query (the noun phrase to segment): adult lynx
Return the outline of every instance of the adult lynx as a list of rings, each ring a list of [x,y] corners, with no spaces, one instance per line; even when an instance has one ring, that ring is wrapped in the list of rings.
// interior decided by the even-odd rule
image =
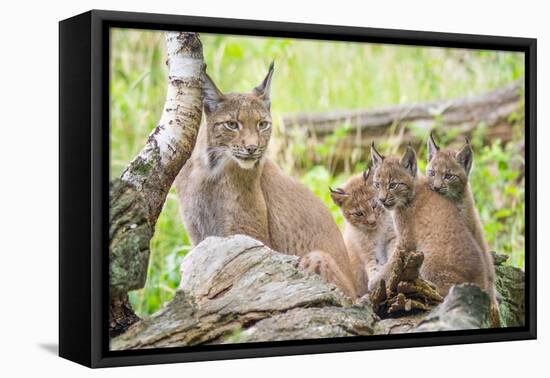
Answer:
[[[200,128],[194,151],[176,179],[176,187],[181,212],[186,229],[193,244],[197,244],[208,236],[225,236],[240,234],[251,236],[279,252],[300,256],[300,265],[307,270],[318,273],[341,288],[346,294],[353,298],[356,294],[350,263],[343,239],[329,211],[320,200],[296,180],[286,175],[265,153],[269,143],[272,127],[270,108],[270,87],[273,74],[273,63],[262,83],[253,89],[251,93],[222,93],[205,73],[203,90],[206,124]]]
[[[493,289],[487,275],[487,261],[455,205],[442,196],[430,190],[425,178],[417,178],[417,169],[416,154],[410,146],[402,158],[392,157],[382,157],[373,146],[371,152],[374,168],[373,182],[380,202],[391,214],[398,240],[398,247],[408,251],[418,250],[424,252],[424,261],[420,271],[422,277],[434,283],[441,295],[445,296],[452,285],[463,283],[473,283],[490,293]],[[391,264],[385,265],[387,275]]]

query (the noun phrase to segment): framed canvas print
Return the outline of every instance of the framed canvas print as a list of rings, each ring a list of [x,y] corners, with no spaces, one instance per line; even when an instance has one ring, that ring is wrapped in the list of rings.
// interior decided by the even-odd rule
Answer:
[[[92,11],[60,22],[60,356],[91,367],[98,367],[529,339],[536,338],[536,43],[534,39],[102,11]]]

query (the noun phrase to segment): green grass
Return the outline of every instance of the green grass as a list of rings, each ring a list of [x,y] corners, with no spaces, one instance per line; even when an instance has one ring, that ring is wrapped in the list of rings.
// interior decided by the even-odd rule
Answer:
[[[276,61],[272,92],[272,110],[277,128],[277,116],[291,112],[373,108],[402,103],[448,99],[481,93],[520,78],[524,73],[523,55],[517,53],[350,43],[211,35],[202,34],[202,39],[208,71],[222,91],[249,91],[262,80],[271,61]],[[111,178],[118,177],[126,165],[140,150],[159,119],[165,99],[166,75],[164,35],[160,32],[114,29],[111,33]],[[523,268],[524,248],[524,185],[520,175],[522,155],[516,152],[523,136],[518,125],[512,144],[504,145],[498,141],[482,144],[484,128],[480,127],[473,141],[475,148],[475,162],[471,180],[474,193],[489,243],[493,249],[511,256],[509,263]],[[179,282],[179,266],[190,246],[178,212],[175,194],[172,189],[157,224],[156,232],[151,244],[151,257],[146,288],[130,293],[131,301],[138,314],[145,315],[152,313],[173,296]],[[345,173],[334,174],[329,168],[329,161],[317,165],[297,163],[304,147],[298,138],[288,146],[289,154],[278,164],[296,176],[328,205],[338,224],[342,225],[342,217],[331,201],[327,189],[329,185],[337,186],[351,174],[365,168],[366,162],[358,162]],[[343,124],[331,137],[315,147],[316,156],[328,159],[336,141],[347,132]],[[441,128],[437,133],[443,144],[458,137]],[[417,131],[410,125],[419,140],[425,140],[426,131]],[[421,149],[418,156],[426,156]]]

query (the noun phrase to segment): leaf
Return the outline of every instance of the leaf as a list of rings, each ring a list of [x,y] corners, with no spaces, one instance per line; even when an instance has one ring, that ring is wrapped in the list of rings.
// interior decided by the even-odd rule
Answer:
[[[495,218],[500,219],[506,218],[509,217],[514,214],[513,213],[512,210],[508,209],[501,209],[495,213],[494,216]]]

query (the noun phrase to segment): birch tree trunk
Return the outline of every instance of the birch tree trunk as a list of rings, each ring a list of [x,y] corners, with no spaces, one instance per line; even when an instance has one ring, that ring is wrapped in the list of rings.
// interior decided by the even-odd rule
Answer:
[[[166,32],[168,76],[167,95],[162,115],[158,124],[150,135],[144,147],[123,172],[120,178],[110,184],[110,228],[109,232],[110,242],[109,250],[110,266],[110,334],[116,335],[138,320],[128,302],[127,291],[142,288],[145,284],[149,259],[149,242],[154,233],[155,225],[173,181],[189,157],[194,147],[202,113],[202,76],[204,65],[202,46],[197,33],[179,32]]]

